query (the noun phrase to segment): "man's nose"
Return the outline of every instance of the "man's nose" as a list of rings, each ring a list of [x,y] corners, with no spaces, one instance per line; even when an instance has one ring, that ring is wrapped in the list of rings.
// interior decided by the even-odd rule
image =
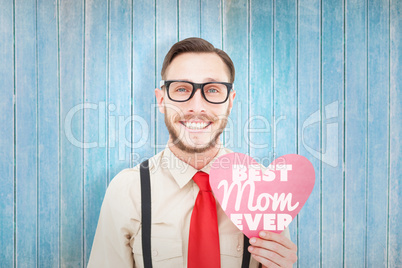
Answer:
[[[194,96],[188,101],[190,101],[190,105],[189,109],[192,111],[196,112],[200,112],[205,111],[205,107],[206,101],[202,95],[201,90],[200,88],[196,88],[195,91]]]

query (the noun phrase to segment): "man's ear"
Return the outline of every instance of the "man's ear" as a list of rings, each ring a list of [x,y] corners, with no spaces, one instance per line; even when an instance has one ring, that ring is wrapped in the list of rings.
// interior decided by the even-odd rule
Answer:
[[[233,106],[234,100],[236,95],[236,91],[234,90],[232,90],[229,95],[229,111],[230,113]]]
[[[162,113],[164,113],[164,91],[157,88],[155,90],[155,94],[159,110]]]

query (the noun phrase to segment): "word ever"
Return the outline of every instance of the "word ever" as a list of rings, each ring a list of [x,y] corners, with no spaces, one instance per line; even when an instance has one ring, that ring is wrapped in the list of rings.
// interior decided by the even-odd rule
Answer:
[[[288,214],[255,214],[254,220],[252,214],[245,214],[244,213],[244,218],[249,229],[249,230],[256,231],[259,226],[263,216],[263,230],[273,231],[277,230],[282,231],[289,225],[292,220],[292,216]],[[230,217],[232,222],[241,230],[243,230],[242,220],[243,214],[231,214]],[[274,221],[277,220],[277,222]]]

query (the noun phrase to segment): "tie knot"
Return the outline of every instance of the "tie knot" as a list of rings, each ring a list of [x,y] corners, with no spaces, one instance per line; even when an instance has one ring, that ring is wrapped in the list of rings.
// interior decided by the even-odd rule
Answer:
[[[197,184],[201,191],[211,191],[211,189],[209,181],[209,176],[207,173],[200,171],[198,171],[193,177],[194,182]]]

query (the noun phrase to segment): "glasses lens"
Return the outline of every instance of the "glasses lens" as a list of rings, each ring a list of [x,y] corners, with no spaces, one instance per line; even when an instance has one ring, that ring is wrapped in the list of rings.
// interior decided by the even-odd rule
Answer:
[[[225,101],[225,100],[227,97],[228,91],[226,85],[217,83],[212,83],[204,86],[204,94],[206,98],[208,101],[217,103]]]
[[[184,82],[172,82],[169,87],[169,94],[171,99],[179,101],[184,101],[188,99],[189,99],[190,95],[191,95],[193,88],[192,84]]]

